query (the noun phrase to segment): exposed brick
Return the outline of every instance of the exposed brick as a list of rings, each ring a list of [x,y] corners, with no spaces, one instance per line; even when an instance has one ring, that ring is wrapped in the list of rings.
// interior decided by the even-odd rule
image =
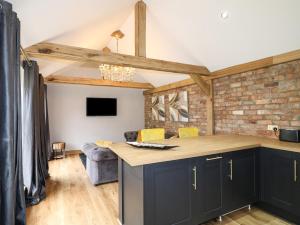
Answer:
[[[297,121],[291,121],[291,126],[293,126],[300,127],[300,121],[299,120]]]
[[[293,103],[295,102],[289,104],[289,108],[294,109],[300,109],[300,102],[298,103]]]
[[[297,89],[297,85],[296,80],[282,80],[284,81],[280,81],[279,84],[279,89],[282,91],[286,91],[293,90]]]
[[[297,79],[297,88],[300,88],[300,79]]]
[[[280,127],[287,127],[291,124],[290,123],[289,121],[274,121],[273,124],[275,124],[279,126]]]
[[[259,99],[261,100],[256,100],[256,104],[260,104],[258,105],[262,104],[266,104],[270,103],[271,100],[269,99]]]
[[[245,105],[252,105],[256,103],[253,101],[242,101],[242,104]]]
[[[260,115],[266,115],[271,114],[273,113],[269,110],[257,110],[257,114]]]
[[[278,109],[282,106],[279,104],[271,104],[269,105],[265,105],[264,108],[267,109]]]
[[[276,115],[267,115],[266,114],[265,119],[275,121],[276,119],[276,121],[281,119],[280,116]]]
[[[241,82],[235,82],[237,83],[233,83],[229,86],[232,88],[242,87],[241,86]]]
[[[277,87],[279,83],[277,82],[267,82],[269,83],[265,83],[264,86],[265,87]]]
[[[288,101],[288,99],[286,98],[282,98],[278,99],[272,99],[272,101],[270,102],[274,103],[281,104],[289,102]]]
[[[258,122],[257,120],[257,124],[268,125],[272,124],[272,121],[270,120],[259,120]]]
[[[299,115],[295,115],[293,118],[293,120],[297,120],[300,121],[300,113]]]
[[[235,115],[244,115],[244,111],[242,110],[235,110],[237,111],[233,111],[232,114]]]
[[[287,100],[290,102],[300,102],[300,96],[298,97],[291,97]]]
[[[300,127],[300,60],[282,64],[230,76],[220,78],[213,80],[214,97],[215,130],[217,134],[228,134],[226,133],[257,135],[275,138],[273,131],[267,131],[267,125],[272,124],[279,125],[280,127],[291,128]],[[206,131],[206,99],[195,84],[187,87],[181,88],[160,93],[166,95],[175,91],[185,90],[189,90],[189,111],[191,120],[189,123],[171,122],[167,116],[166,122],[151,121],[151,96],[145,96],[145,127],[164,127],[168,130],[177,131],[178,127],[191,126],[197,126],[204,135]],[[168,116],[168,98],[165,99],[166,109],[166,113]]]

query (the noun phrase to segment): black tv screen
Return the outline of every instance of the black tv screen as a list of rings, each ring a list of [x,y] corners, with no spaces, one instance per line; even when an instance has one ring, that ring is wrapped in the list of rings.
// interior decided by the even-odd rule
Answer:
[[[117,99],[113,98],[87,98],[86,105],[86,115],[89,116],[116,116],[117,114]]]

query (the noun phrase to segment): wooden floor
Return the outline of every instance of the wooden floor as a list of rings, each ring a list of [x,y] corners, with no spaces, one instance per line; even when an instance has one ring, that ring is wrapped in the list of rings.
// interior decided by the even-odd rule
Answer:
[[[63,159],[50,162],[50,173],[51,177],[48,181],[47,186],[47,199],[36,206],[27,209],[27,224],[30,225],[119,225],[117,220],[118,216],[118,187],[117,183],[106,184],[95,187],[90,183],[78,155],[73,155]],[[242,210],[224,217],[222,224],[213,220],[205,225],[265,225],[285,225],[290,224],[255,208],[250,212],[247,210]]]

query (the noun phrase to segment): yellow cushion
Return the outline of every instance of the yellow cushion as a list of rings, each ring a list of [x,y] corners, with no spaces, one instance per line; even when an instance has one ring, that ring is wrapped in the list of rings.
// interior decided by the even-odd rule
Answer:
[[[179,134],[179,138],[195,137],[199,136],[199,129],[195,127],[189,127],[187,128],[179,128],[178,130]]]
[[[162,128],[155,128],[153,129],[144,129],[139,132],[139,136],[138,140],[143,142],[159,140],[164,140],[165,138],[165,130]]]
[[[98,140],[97,142],[96,140],[96,145],[100,147],[106,148],[110,147],[110,146],[112,143],[112,141]]]

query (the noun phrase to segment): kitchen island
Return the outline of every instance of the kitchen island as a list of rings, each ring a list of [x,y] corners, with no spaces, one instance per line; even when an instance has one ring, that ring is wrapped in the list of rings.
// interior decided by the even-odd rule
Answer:
[[[300,174],[298,163],[300,163],[300,144],[283,142],[276,140],[258,137],[235,135],[218,135],[214,136],[203,136],[195,138],[175,139],[160,141],[159,143],[178,145],[175,149],[167,150],[161,150],[138,149],[123,143],[114,144],[110,147],[119,157],[119,205],[120,211],[119,219],[123,225],[166,225],[170,224],[187,225],[196,225],[238,209],[253,204],[260,204],[264,209],[297,223],[299,222],[300,195],[299,182],[297,175]]]

